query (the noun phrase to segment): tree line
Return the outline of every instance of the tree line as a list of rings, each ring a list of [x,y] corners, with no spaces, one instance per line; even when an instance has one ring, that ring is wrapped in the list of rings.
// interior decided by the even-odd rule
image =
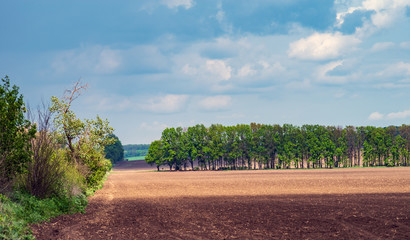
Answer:
[[[146,156],[148,151],[149,145],[150,144],[128,144],[123,146],[124,150],[124,157],[126,158],[131,157],[142,156]]]
[[[239,124],[235,126],[225,126],[218,124],[214,124],[207,128],[201,124],[186,128],[179,127],[175,128],[168,128],[163,131],[160,140],[153,141],[150,145],[146,159],[147,164],[156,165],[158,170],[162,166],[168,166],[170,170],[177,170],[190,168],[194,170],[194,162],[197,162],[200,169],[207,170],[234,169],[268,169],[291,168],[322,168],[368,166],[407,166],[410,162],[410,125],[382,127],[366,126],[358,127],[350,126],[344,127],[313,125],[294,126],[290,124],[278,125],[253,124]]]

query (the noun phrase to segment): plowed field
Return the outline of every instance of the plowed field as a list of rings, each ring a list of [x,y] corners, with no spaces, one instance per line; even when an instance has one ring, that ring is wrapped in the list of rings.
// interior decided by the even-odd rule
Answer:
[[[57,217],[49,222],[31,226],[37,239],[410,239],[410,168],[375,168],[304,170],[267,170],[245,171],[149,172],[150,167],[139,161],[119,163],[109,176],[103,188],[90,198],[86,214],[76,214]]]

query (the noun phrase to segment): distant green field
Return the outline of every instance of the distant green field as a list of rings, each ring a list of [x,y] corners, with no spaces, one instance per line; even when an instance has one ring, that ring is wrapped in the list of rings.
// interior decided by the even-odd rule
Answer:
[[[143,160],[145,160],[145,156],[138,156],[134,157],[129,157],[125,158],[129,160],[128,161]]]

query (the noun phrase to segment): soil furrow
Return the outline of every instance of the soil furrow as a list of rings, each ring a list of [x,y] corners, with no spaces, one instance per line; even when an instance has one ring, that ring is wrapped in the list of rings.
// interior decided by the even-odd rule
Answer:
[[[33,225],[32,230],[37,239],[331,239],[410,239],[410,207],[410,168],[385,168],[310,170],[281,170],[209,172],[164,172],[144,171],[150,167],[140,163],[124,163],[114,168],[103,188],[90,198],[86,213],[57,217],[49,222]]]

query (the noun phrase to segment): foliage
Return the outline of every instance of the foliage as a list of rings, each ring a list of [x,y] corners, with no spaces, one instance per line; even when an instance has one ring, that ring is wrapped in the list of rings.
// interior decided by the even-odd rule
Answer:
[[[404,125],[397,127],[392,126],[385,128],[348,126],[344,128],[331,126],[312,125],[294,126],[290,124],[278,125],[267,125],[252,123],[249,125],[241,124],[233,126],[212,125],[208,128],[201,124],[185,129],[180,128],[168,128],[163,131],[161,139],[154,142],[156,146],[151,146],[146,161],[151,164],[156,163],[158,170],[160,165],[168,165],[170,169],[179,170],[189,164],[194,170],[193,162],[198,162],[199,168],[212,170],[225,169],[298,168],[323,168],[363,166],[408,166],[410,157],[410,126]]]
[[[81,86],[79,81],[74,86],[72,90],[66,91],[66,95],[62,98],[52,97],[52,104],[50,108],[51,112],[55,114],[54,123],[57,128],[57,132],[61,135],[67,147],[67,153],[69,157],[69,161],[77,167],[81,173],[85,175],[87,187],[93,188],[100,184],[106,172],[111,169],[111,162],[105,159],[104,147],[114,143],[115,139],[111,137],[113,132],[113,128],[109,126],[108,120],[103,120],[97,115],[96,120],[91,120],[87,119],[83,121],[76,117],[76,114],[71,110],[71,106],[74,100],[80,96],[81,92],[87,88],[86,84]]]
[[[25,119],[24,114],[26,110],[23,100],[23,96],[19,93],[19,89],[16,85],[11,86],[9,78],[7,76],[2,80],[2,85],[0,85],[0,191],[7,186],[10,181],[18,174],[26,171],[27,163],[31,161],[29,147],[30,149],[30,140],[35,137],[36,129],[29,121]]]
[[[123,146],[124,150],[124,157],[127,158],[138,156],[147,156],[148,150],[150,145],[148,144],[128,144]]]
[[[110,144],[105,146],[105,150],[104,151],[105,153],[105,157],[110,160],[112,164],[114,164],[119,161],[122,161],[124,158],[124,149],[122,144],[118,137],[113,134],[110,135],[110,136],[113,140],[114,138],[114,143]]]
[[[47,198],[55,196],[62,197],[70,197],[79,194],[84,191],[84,178],[72,164],[69,164],[66,152],[61,148],[59,142],[58,144],[56,133],[51,130],[51,120],[52,116],[50,111],[43,105],[43,109],[38,109],[38,115],[36,119],[31,115],[32,121],[36,122],[39,131],[34,139],[31,140],[32,161],[28,165],[27,172],[19,176],[19,184],[22,189],[39,198]]]
[[[49,158],[45,157],[41,158],[35,157],[29,166],[27,173],[21,175],[19,179],[19,188],[39,198],[62,197],[69,197],[76,196],[83,193],[86,189],[84,177],[75,166],[69,163],[66,152],[62,149],[50,149],[50,146],[44,145],[43,148],[53,152],[51,152]]]
[[[61,99],[52,97],[52,106],[48,109],[43,105],[44,110],[38,110],[38,115],[35,119],[29,114],[34,125],[24,118],[25,109],[22,96],[18,92],[18,88],[14,85],[11,89],[8,78],[6,76],[0,89],[1,120],[0,147],[0,180],[2,184],[17,176],[15,192],[9,192],[9,197],[0,194],[0,239],[32,239],[27,225],[34,222],[43,221],[58,215],[77,212],[83,212],[87,204],[86,196],[90,195],[97,189],[102,187],[102,183],[111,167],[111,162],[105,158],[104,146],[120,141],[112,133],[113,129],[108,125],[108,121],[98,117],[94,120],[79,120],[70,108],[73,100],[77,98],[84,87],[77,83],[72,91],[66,91],[69,95]],[[52,120],[55,113],[54,123],[58,130],[53,129]],[[36,134],[36,126],[39,130]]]
[[[59,215],[80,212],[84,212],[87,202],[85,195],[80,195],[73,197],[57,197],[44,199],[40,199],[26,193],[16,192],[9,198],[0,194],[0,239],[34,239],[31,235],[27,224],[42,221],[44,221]]]
[[[162,157],[162,142],[158,140],[152,142],[148,150],[148,153],[146,157],[145,156],[145,161],[152,166],[154,164],[156,164],[157,169],[159,172],[159,168],[162,164],[163,166],[164,161]]]
[[[94,188],[99,185],[102,181],[107,172],[111,170],[112,165],[110,160],[105,159],[105,154],[101,149],[91,148],[86,144],[83,144],[80,149],[81,154],[80,157],[82,162],[87,168],[88,173],[86,175],[86,181],[88,188]]]

